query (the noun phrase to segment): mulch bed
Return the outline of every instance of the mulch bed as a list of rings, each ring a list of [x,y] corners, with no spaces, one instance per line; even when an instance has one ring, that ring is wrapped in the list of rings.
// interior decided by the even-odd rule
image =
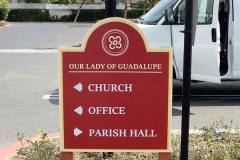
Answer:
[[[9,26],[9,23],[6,21],[1,20],[0,22],[0,26]]]

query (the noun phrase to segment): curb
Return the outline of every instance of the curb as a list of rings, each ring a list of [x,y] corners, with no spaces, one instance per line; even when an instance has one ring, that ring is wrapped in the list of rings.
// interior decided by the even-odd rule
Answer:
[[[15,155],[17,150],[21,147],[21,143],[20,142],[16,142],[15,144],[10,145],[4,149],[0,149],[0,160],[8,160],[13,156]],[[48,134],[48,138],[50,139],[59,138],[59,132],[55,133],[52,133]],[[26,138],[31,140],[34,141],[39,140],[39,137],[34,137],[30,138]],[[28,143],[24,141],[24,144]]]

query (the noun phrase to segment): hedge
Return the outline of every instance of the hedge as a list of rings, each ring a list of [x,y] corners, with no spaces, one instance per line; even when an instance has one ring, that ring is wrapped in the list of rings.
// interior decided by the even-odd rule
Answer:
[[[12,9],[9,14],[8,19],[8,21],[21,21],[19,22],[26,21],[39,21],[37,22],[46,21],[50,21],[51,19],[50,15],[48,10],[32,9]]]
[[[72,22],[74,19],[77,12],[77,10],[72,10],[72,14],[67,16],[68,15],[59,18],[57,17],[51,17],[49,13],[49,10],[43,9],[12,9],[9,14],[8,19],[8,21],[29,22],[29,21],[40,22],[52,22],[56,21],[65,22]],[[105,11],[103,10],[81,10],[80,14],[78,18],[78,21],[82,22],[91,21],[96,21],[104,18],[105,16]],[[137,18],[143,14],[143,11],[141,10],[129,10],[128,13],[128,18],[133,19],[133,18]],[[123,10],[117,10],[117,17],[123,17]]]

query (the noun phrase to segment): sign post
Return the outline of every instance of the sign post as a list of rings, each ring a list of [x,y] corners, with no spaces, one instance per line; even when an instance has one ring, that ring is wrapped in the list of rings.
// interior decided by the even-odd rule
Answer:
[[[185,33],[184,40],[184,60],[183,77],[182,106],[182,116],[181,137],[181,160],[188,160],[188,156],[189,148],[188,150],[189,140],[189,133],[190,113],[190,97],[191,77],[191,71],[192,51],[192,45],[194,45],[195,34],[196,30],[197,18],[197,0],[186,0],[185,3],[186,8],[185,17],[186,17],[185,22],[185,28],[184,35]]]
[[[120,18],[110,18],[99,22],[89,31],[81,48],[72,48],[62,47],[60,50],[60,89],[61,149],[62,152],[132,152],[138,151],[145,152],[159,152],[170,153],[170,133],[172,93],[172,52],[170,48],[154,49],[149,48],[141,31],[130,21]],[[166,157],[170,154],[165,154],[158,157]]]

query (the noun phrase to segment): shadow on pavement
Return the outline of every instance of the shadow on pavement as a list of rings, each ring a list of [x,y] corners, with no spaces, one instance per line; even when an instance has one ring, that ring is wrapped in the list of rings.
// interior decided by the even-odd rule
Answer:
[[[235,106],[239,106],[240,108],[240,82],[235,81],[237,82],[223,82],[222,84],[204,83],[206,82],[193,83],[191,89],[191,107],[210,107]],[[182,82],[180,81],[174,81],[173,90],[173,103],[172,116],[181,116],[182,114],[181,108],[182,104],[182,98],[181,94],[182,86]],[[59,101],[58,97],[59,93],[59,89],[55,89],[51,94],[49,101],[50,103],[55,105],[59,105]],[[174,108],[177,107],[178,109]]]
[[[191,98],[191,107],[204,107],[204,106],[208,107],[225,106],[240,106],[240,97],[237,99],[232,99],[232,97],[217,97],[211,98],[205,97],[207,98],[198,98],[200,99]],[[182,106],[182,102],[181,98],[173,98],[173,106],[179,106],[177,107],[181,106],[180,107]]]
[[[55,90],[51,92],[51,95],[49,99],[49,102],[54,105],[59,105],[59,89],[55,89]]]
[[[77,27],[84,27],[88,28],[92,25],[94,24],[88,23],[90,24],[86,23],[88,24],[81,24],[71,23],[70,22],[69,27],[74,27],[72,28]]]
[[[174,108],[172,108],[172,116],[181,116],[182,115],[182,111],[178,109]]]

